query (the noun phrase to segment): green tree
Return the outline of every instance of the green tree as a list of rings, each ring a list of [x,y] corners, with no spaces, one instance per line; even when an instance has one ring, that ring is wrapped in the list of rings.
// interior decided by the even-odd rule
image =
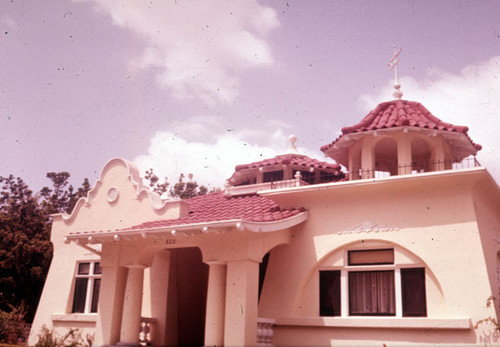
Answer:
[[[80,188],[74,189],[68,182],[70,174],[66,172],[55,173],[51,172],[46,175],[52,182],[52,188],[44,187],[38,194],[34,194],[21,178],[12,176],[6,177],[0,177],[0,312],[9,313],[19,309],[27,314],[23,317],[30,322],[34,316],[52,257],[52,245],[50,241],[50,214],[63,212],[70,213],[79,198],[85,196],[91,185],[86,178]]]
[[[0,310],[10,312],[13,307],[26,309],[26,319],[31,320],[34,315],[52,256],[52,246],[49,240],[49,220],[48,215],[38,202],[37,198],[20,177],[0,177],[1,190],[0,195]]]
[[[160,179],[159,178],[154,172],[152,168],[148,169],[150,170],[146,170],[144,179],[149,182],[149,186],[152,190],[160,195],[168,191],[169,184],[167,180],[167,177],[164,178],[163,183],[159,183]]]
[[[193,180],[194,175],[189,173],[187,182],[184,180],[186,176],[182,173],[180,174],[178,182],[171,186],[166,177],[164,179],[162,183],[160,183],[160,178],[155,174],[153,168],[146,170],[144,178],[152,190],[160,195],[168,191],[172,197],[177,197],[181,199],[188,199],[200,195],[204,195],[208,193],[208,188],[203,185],[199,186],[196,181]],[[168,189],[170,186],[170,190]]]
[[[199,186],[196,181],[193,180],[193,174],[189,174],[188,177],[189,180],[186,183],[184,180],[185,177],[183,173],[181,173],[178,182],[170,190],[170,194],[174,197],[178,197],[181,199],[188,199],[200,195],[205,195],[208,193],[208,189],[204,186]]]
[[[59,213],[71,213],[78,199],[85,196],[90,188],[90,184],[87,178],[84,179],[82,186],[75,190],[73,186],[69,184],[68,180],[71,175],[67,172],[58,172],[60,173],[50,172],[45,175],[52,181],[52,188],[45,187],[40,191],[40,195],[43,200],[41,203],[48,214]]]

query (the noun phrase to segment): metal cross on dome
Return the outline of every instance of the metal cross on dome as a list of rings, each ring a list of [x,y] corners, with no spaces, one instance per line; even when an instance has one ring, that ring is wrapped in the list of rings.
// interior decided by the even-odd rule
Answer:
[[[400,98],[404,95],[403,94],[400,90],[401,85],[399,84],[397,70],[397,66],[399,62],[399,56],[402,51],[402,48],[397,49],[397,45],[394,45],[393,48],[394,51],[393,56],[387,65],[389,66],[390,70],[394,69],[395,73],[395,79],[393,96],[397,99],[402,99]]]

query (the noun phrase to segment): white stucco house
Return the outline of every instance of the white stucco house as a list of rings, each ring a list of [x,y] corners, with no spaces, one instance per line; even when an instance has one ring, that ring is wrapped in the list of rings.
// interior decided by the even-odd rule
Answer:
[[[233,346],[426,345],[449,345],[499,343],[498,332],[488,318],[499,320],[499,306],[486,304],[499,294],[500,254],[500,189],[487,170],[474,159],[480,147],[469,138],[466,127],[444,123],[417,102],[398,99],[380,104],[356,125],[342,129],[342,135],[320,149],[339,164],[311,159],[295,151],[257,162],[236,166],[223,191],[182,201],[162,199],[144,185],[134,164],[122,159],[112,159],[105,165],[94,188],[78,202],[71,215],[54,215],[51,239],[54,245],[54,256],[28,342],[33,345],[43,324],[62,334],[69,328],[77,328],[94,336],[94,346],[151,344],[155,346],[180,345]]]

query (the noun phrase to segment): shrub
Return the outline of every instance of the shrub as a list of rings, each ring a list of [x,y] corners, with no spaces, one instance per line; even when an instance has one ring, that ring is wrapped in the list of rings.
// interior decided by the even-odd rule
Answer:
[[[82,334],[78,329],[70,329],[63,337],[59,337],[53,330],[49,330],[46,326],[42,326],[42,331],[39,335],[38,341],[35,345],[35,347],[92,347],[94,336],[87,333],[84,341]]]
[[[2,311],[0,308],[0,342],[8,344],[16,344],[25,342],[26,336],[26,324],[24,320],[25,314],[25,310],[21,307],[11,307],[11,312]]]

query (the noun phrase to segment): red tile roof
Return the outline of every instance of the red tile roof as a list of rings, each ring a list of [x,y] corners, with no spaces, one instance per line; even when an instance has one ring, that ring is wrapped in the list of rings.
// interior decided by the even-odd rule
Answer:
[[[128,229],[144,229],[212,222],[232,220],[240,220],[248,222],[268,222],[279,221],[296,215],[305,211],[303,208],[282,209],[273,201],[267,198],[259,196],[255,194],[243,196],[225,196],[223,192],[218,192],[202,196],[198,196],[185,201],[189,203],[189,211],[187,216],[176,219],[146,222]]]
[[[307,167],[307,168],[324,169],[340,170],[341,168],[339,164],[330,163],[319,161],[315,159],[310,158],[304,155],[292,154],[283,154],[285,155],[280,155],[273,158],[255,162],[248,164],[237,165],[235,168],[236,172],[247,169],[254,169],[262,167],[277,165],[293,165]]]
[[[342,128],[342,134],[330,144],[321,147],[321,151],[325,152],[339,140],[343,135],[389,128],[406,126],[424,128],[452,132],[462,133],[467,136],[471,143],[477,150],[482,149],[480,145],[473,142],[467,135],[468,127],[464,126],[457,126],[442,121],[433,115],[421,104],[417,102],[402,100],[395,100],[386,102],[380,104],[360,121],[358,124]]]

